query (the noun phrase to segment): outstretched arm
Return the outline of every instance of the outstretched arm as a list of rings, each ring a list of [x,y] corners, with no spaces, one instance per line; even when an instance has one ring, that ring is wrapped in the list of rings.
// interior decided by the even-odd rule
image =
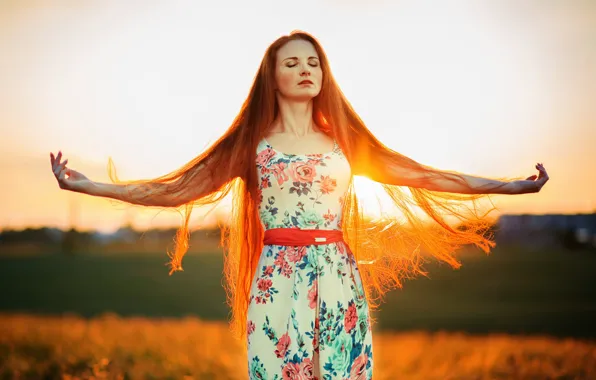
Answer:
[[[524,180],[504,181],[452,172],[436,170],[417,163],[404,156],[400,156],[400,161],[405,165],[399,165],[392,162],[377,162],[364,170],[363,174],[373,180],[384,184],[422,188],[433,191],[467,194],[522,194],[539,192],[549,178],[544,166],[540,162],[535,166],[539,174],[528,177]]]
[[[102,197],[114,199],[137,205],[163,207],[177,207],[208,195],[216,191],[231,179],[223,168],[215,169],[206,164],[202,163],[175,181],[167,183],[151,182],[123,184],[101,183],[90,180],[81,173],[67,167],[68,158],[61,162],[62,152],[59,152],[57,156],[50,154],[52,169],[61,189]],[[210,175],[206,176],[204,171],[209,171]],[[208,178],[208,180],[198,180],[198,178]]]
[[[540,191],[548,179],[548,176],[545,169],[540,162],[536,167],[539,172],[539,176],[533,175],[524,180],[504,181],[464,174],[457,174],[441,171],[442,177],[431,178],[428,182],[426,189],[435,191],[468,194],[507,194],[511,195],[518,194],[535,193]],[[461,182],[462,178],[465,183]]]
[[[120,184],[103,183],[92,181],[80,192],[95,196],[106,197],[137,205],[161,207],[178,207],[194,200],[205,196],[218,189],[212,181],[205,181],[201,183],[193,183],[191,180],[187,186],[181,186],[181,178],[176,181],[171,183]]]

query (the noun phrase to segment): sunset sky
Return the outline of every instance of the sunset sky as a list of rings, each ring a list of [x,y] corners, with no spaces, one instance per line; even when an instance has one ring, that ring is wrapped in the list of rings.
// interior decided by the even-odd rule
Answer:
[[[108,182],[107,165],[109,156],[114,160],[120,179],[152,178],[170,172],[193,158],[229,126],[245,98],[266,47],[279,36],[299,28],[315,35],[323,44],[340,87],[371,130],[388,146],[418,161],[442,169],[493,177],[515,177],[536,174],[535,163],[543,161],[551,179],[540,194],[494,197],[502,213],[572,213],[596,211],[596,1],[396,1],[362,0],[281,2],[277,1],[0,1],[0,173],[3,179],[0,189],[0,229],[47,226],[65,228],[74,222],[79,228],[112,231],[127,221],[140,228],[180,225],[180,215],[151,209],[128,209],[104,199],[59,190],[50,168],[49,153],[62,150],[70,166],[97,181]],[[199,222],[200,212],[195,212],[193,222]]]

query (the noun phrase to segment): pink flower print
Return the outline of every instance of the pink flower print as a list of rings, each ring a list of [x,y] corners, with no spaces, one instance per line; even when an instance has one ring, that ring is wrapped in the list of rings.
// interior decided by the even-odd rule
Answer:
[[[268,163],[275,154],[274,150],[268,147],[260,152],[257,156],[256,159],[256,164],[262,166],[264,166],[268,164]]]
[[[290,362],[286,364],[286,365],[282,370],[282,379],[285,380],[297,380],[298,378],[299,373],[300,369],[299,365],[295,363]]]
[[[356,325],[358,320],[358,317],[355,305],[352,301],[350,303],[347,310],[346,311],[344,320],[345,328],[346,332],[350,332]]]
[[[283,274],[286,278],[290,278],[293,271],[292,267],[286,261],[282,267],[281,270],[281,274]]]
[[[279,251],[276,256],[275,259],[274,263],[278,268],[278,273],[283,274],[286,278],[290,278],[290,276],[293,272],[292,268],[288,263],[286,260],[285,255],[285,251]]]
[[[270,276],[272,275],[274,271],[274,267],[271,265],[270,265],[264,268],[263,275],[266,276]]]
[[[329,178],[331,177],[329,176],[323,176],[322,174],[320,182],[320,190],[322,194],[328,194],[334,191],[337,185],[337,183],[336,179]]]
[[[300,182],[305,183],[312,182],[316,175],[316,170],[314,165],[308,163],[298,162],[292,162],[290,165],[290,173],[293,182]]]
[[[308,293],[309,307],[314,310],[317,304],[318,295],[317,284],[317,280],[314,280],[311,288]]]
[[[312,380],[314,377],[314,372],[313,363],[311,359],[310,358],[306,358],[300,363],[299,368],[299,372],[298,377],[295,378],[298,380]]]
[[[291,262],[295,263],[300,262],[307,252],[307,250],[306,246],[296,246],[298,247],[289,246],[288,248],[287,246],[288,260]]]
[[[257,285],[259,290],[263,292],[267,292],[272,285],[272,280],[270,279],[266,279],[262,278],[258,280]]]
[[[274,265],[282,267],[283,265],[287,265],[287,263],[285,259],[285,251],[281,250],[277,253],[277,254],[275,258]]]
[[[262,175],[266,175],[272,172],[271,171],[268,167],[267,167],[261,167],[260,170],[260,174]]]
[[[363,353],[355,359],[352,365],[350,373],[350,379],[355,380],[366,380],[366,368],[369,359],[366,353]]]
[[[323,217],[327,222],[331,222],[335,219],[337,215],[336,214],[332,214],[330,210],[329,209],[327,213],[323,215]]]
[[[271,170],[275,176],[279,186],[282,184],[289,179],[289,178],[285,170],[287,167],[286,163],[282,162],[280,163],[274,164],[271,166]]]
[[[286,355],[288,347],[291,343],[291,339],[288,334],[289,333],[285,333],[278,341],[275,352],[277,358],[282,358]]]
[[[256,327],[253,321],[251,320],[249,320],[247,324],[247,334],[252,334],[255,330]]]

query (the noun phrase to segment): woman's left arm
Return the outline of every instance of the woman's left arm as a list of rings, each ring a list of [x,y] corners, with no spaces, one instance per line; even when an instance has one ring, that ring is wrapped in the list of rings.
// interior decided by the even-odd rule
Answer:
[[[550,179],[542,163],[539,163],[535,166],[539,173],[538,175],[533,175],[523,180],[503,181],[464,174],[456,174],[442,171],[440,177],[433,176],[427,182],[424,188],[435,191],[468,194],[507,194],[511,195],[518,194],[536,193],[540,191],[545,184]],[[466,181],[463,184],[461,180]]]
[[[539,174],[530,176],[523,180],[504,181],[447,171],[443,171],[425,166],[401,155],[397,155],[400,161],[380,160],[362,170],[362,174],[377,182],[390,185],[405,186],[415,188],[422,188],[433,191],[466,194],[522,194],[539,192],[544,184],[550,179],[542,163],[535,164]]]
[[[405,186],[411,188],[419,188],[433,191],[466,194],[523,194],[539,192],[549,179],[547,172],[542,163],[537,163],[535,167],[538,171],[538,175],[531,175],[525,179],[503,180],[469,175],[451,171],[440,170],[420,163],[408,157],[385,146],[370,134],[361,136],[362,143],[358,144],[351,154],[352,158],[350,162],[352,174],[367,177],[376,182],[388,185]]]

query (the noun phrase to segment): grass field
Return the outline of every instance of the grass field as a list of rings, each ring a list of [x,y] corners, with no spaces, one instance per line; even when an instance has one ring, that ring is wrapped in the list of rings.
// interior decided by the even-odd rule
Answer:
[[[80,255],[52,254],[22,257],[3,255],[0,261],[0,379],[67,379],[71,378],[152,379],[246,379],[245,355],[240,344],[231,339],[225,323],[228,313],[221,281],[222,259],[218,254],[189,255],[184,262],[184,271],[168,277],[165,254]],[[459,271],[438,263],[427,266],[430,276],[407,281],[402,289],[391,292],[380,311],[375,312],[375,379],[596,379],[596,256],[587,252],[496,250],[488,256],[481,254],[466,257]]]
[[[241,345],[232,339],[224,323],[203,321],[196,318],[171,319],[123,318],[112,315],[106,315],[89,320],[73,316],[59,318],[24,315],[0,315],[0,376],[5,379],[241,379],[247,379],[246,357]],[[477,379],[596,379],[596,344],[568,339],[557,339],[542,337],[521,337],[502,335],[472,336],[454,333],[409,332],[405,333],[379,333],[374,337],[375,379],[410,379],[414,380]]]
[[[596,338],[596,255],[583,252],[543,251],[536,252],[496,249],[488,256],[481,253],[463,259],[463,266],[457,271],[446,265],[428,265],[429,278],[422,277],[406,282],[403,288],[390,293],[379,311],[373,314],[378,321],[377,329],[392,330],[465,331],[471,333],[497,332],[523,334],[545,334],[562,337]],[[184,271],[168,276],[165,264],[168,258],[164,253],[98,256],[81,254],[73,257],[58,254],[18,258],[14,257],[0,257],[0,289],[11,289],[0,296],[0,311],[54,314],[69,312],[85,317],[91,317],[107,312],[125,316],[170,317],[195,316],[205,320],[225,320],[229,314],[222,285],[222,257],[218,254],[189,255],[184,261]]]

